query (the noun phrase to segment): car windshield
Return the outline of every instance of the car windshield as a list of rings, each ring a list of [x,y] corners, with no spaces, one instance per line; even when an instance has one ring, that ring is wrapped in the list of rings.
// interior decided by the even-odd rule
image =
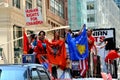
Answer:
[[[22,68],[16,67],[18,68],[11,67],[7,68],[9,67],[5,68],[6,67],[2,68],[4,67],[1,68],[0,66],[0,80],[27,80],[27,72],[26,68]]]

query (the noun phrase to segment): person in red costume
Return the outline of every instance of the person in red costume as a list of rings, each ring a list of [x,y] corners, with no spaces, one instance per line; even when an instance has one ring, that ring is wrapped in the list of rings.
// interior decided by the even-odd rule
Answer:
[[[52,69],[52,75],[54,78],[55,79],[59,78],[58,77],[57,68],[58,65],[53,64]],[[60,37],[59,34],[60,36],[59,31],[54,31],[54,35],[52,41],[53,43],[58,41],[59,39],[60,41]],[[53,53],[54,57],[57,53],[58,48],[59,50],[59,46],[57,44],[56,46],[52,46],[53,50],[54,55]]]
[[[93,66],[96,64],[93,64],[94,59],[93,55],[96,55],[95,51],[96,53],[97,50],[95,44],[94,45],[95,40],[92,34],[92,29],[88,29],[87,31],[88,41],[88,47],[89,51],[88,62],[88,68],[89,68],[88,72],[88,76],[92,76],[91,71],[92,73],[92,68],[94,68],[90,65],[92,62]]]
[[[43,62],[42,56],[43,57],[47,58],[46,54],[47,55],[46,47],[46,43],[49,41],[46,39],[45,38],[45,32],[44,31],[40,31],[38,35],[38,39],[37,44],[34,50],[34,51],[36,54],[36,63],[40,63],[39,64]]]
[[[92,35],[92,30],[90,29],[87,30],[88,42],[88,47],[90,52],[94,46],[95,39],[94,38]]]
[[[50,44],[47,44],[47,56],[49,61],[52,65],[52,75],[54,78],[54,79],[58,78],[57,71],[58,67],[62,70],[64,70],[66,66],[66,55],[65,42],[63,38],[63,41],[60,37],[60,35],[59,31],[55,30],[57,31],[54,31],[54,34],[53,39],[52,39]]]
[[[114,71],[113,70],[116,68],[112,66],[115,64],[114,63],[114,61],[116,58],[120,58],[120,54],[118,53],[119,49],[120,48],[116,48],[111,50],[110,50],[105,58],[105,60],[107,67],[107,72],[113,74],[114,74]],[[113,67],[114,69],[112,69]]]
[[[106,57],[105,58],[105,62],[110,63],[115,59],[118,58],[120,58],[120,54],[118,54],[119,48],[115,48],[115,49],[109,51]]]
[[[52,42],[57,42],[55,41],[60,40],[60,32],[56,30],[55,32],[54,30],[54,36],[52,40]]]

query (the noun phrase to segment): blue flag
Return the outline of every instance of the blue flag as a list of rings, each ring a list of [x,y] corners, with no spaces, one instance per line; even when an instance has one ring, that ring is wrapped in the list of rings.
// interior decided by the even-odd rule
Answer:
[[[68,47],[69,51],[70,59],[74,61],[79,60],[83,60],[88,57],[88,51],[89,53],[88,48],[88,43],[86,29],[85,24],[83,30],[81,33],[81,34],[74,38],[71,37],[70,33],[67,34],[67,39]]]

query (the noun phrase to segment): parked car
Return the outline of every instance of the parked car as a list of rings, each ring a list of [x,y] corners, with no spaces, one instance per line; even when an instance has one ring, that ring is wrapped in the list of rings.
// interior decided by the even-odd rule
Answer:
[[[31,64],[0,64],[0,80],[50,80],[50,76],[48,72],[44,67],[45,66],[38,64],[33,64],[35,63]]]

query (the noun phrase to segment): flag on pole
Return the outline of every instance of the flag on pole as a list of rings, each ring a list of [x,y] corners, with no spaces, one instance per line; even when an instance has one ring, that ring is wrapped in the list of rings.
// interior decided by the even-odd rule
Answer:
[[[23,52],[24,54],[28,54],[29,48],[29,41],[27,36],[25,30],[23,30]]]
[[[88,59],[87,58],[83,60],[80,60],[79,62],[80,74],[83,78],[84,77],[86,76],[86,72],[88,69]]]
[[[88,57],[88,43],[86,30],[86,26],[84,25],[83,29],[81,33],[81,34],[74,38],[71,37],[70,33],[67,34],[67,40],[68,46],[70,57],[70,59],[75,61],[78,60],[83,60]]]

